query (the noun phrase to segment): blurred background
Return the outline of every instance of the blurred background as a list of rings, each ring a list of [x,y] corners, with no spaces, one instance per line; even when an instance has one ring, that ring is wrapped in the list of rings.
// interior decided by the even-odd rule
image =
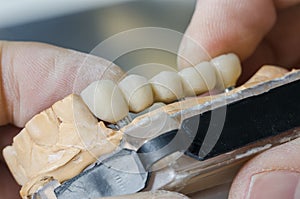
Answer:
[[[184,32],[192,15],[195,4],[195,0],[141,0],[137,1],[123,0],[45,0],[41,1],[37,0],[25,0],[21,1],[15,0],[0,0],[0,40],[33,41],[44,42],[89,53],[102,41],[118,33],[135,28],[146,27],[161,27],[170,29],[181,32]],[[160,63],[167,66],[176,67],[176,55],[169,52],[165,52],[151,49],[146,49],[132,52],[118,58],[114,62],[126,71],[135,66],[148,63]],[[181,39],[173,40],[175,46],[179,45]]]

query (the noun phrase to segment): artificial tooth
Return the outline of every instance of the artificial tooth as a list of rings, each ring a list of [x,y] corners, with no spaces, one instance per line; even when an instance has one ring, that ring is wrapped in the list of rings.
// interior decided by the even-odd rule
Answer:
[[[178,73],[181,77],[182,79],[182,83],[185,95],[187,96],[191,96],[198,95],[202,93],[206,92],[214,88],[216,83],[216,76],[214,67],[208,62],[203,62],[194,67],[185,68]]]
[[[153,95],[152,91],[151,86],[148,82],[148,81],[145,77],[137,75],[130,75],[126,77],[125,77],[118,85],[121,91],[122,91],[129,106],[129,110],[132,112],[139,112],[143,110],[153,104]]]
[[[240,61],[237,55],[233,53],[229,53],[229,54],[222,55],[214,58],[210,61],[215,68],[219,77],[219,79],[223,81],[224,87],[225,88],[234,87],[240,75],[242,70]]]
[[[171,71],[165,71],[161,72],[155,76],[149,81],[151,84],[154,96],[155,101],[161,102],[168,103],[175,101],[175,100],[183,98],[184,96],[181,80],[181,78],[178,74],[178,73]]]
[[[113,81],[107,80],[100,80],[94,82],[81,92],[81,96],[83,100],[95,116],[104,121],[112,123],[116,123],[117,121],[121,120],[127,116],[129,112],[129,109],[127,104],[121,91]]]

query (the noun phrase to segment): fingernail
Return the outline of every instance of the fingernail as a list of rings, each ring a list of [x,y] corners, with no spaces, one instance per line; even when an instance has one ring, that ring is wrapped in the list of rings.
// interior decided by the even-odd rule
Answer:
[[[251,180],[248,193],[246,198],[249,199],[284,199],[282,198],[291,199],[300,199],[300,173],[287,171],[274,171],[270,172],[267,172],[256,174],[251,177]]]

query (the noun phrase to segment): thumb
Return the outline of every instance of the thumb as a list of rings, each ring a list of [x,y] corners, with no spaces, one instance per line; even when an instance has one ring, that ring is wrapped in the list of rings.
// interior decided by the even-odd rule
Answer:
[[[253,0],[249,1],[241,0],[198,0],[194,13],[194,14],[183,38],[179,49],[178,66],[180,68],[198,64],[200,62],[219,55],[222,54],[231,52],[235,53],[243,60],[251,55],[256,48],[258,44],[272,27],[276,19],[276,13],[275,6],[272,0]]]
[[[78,93],[90,83],[100,78],[116,80],[120,78],[123,74],[122,70],[112,63],[101,58],[45,44],[38,43],[10,42],[0,42],[0,108],[0,125],[12,123],[19,127],[24,126],[27,121],[33,116],[39,112],[47,108],[55,102],[71,93]]]
[[[268,198],[277,199],[287,198],[294,199],[300,199],[300,158],[299,154],[300,148],[300,138],[299,138],[290,142],[269,150],[257,156],[247,163],[239,173],[235,179],[232,185],[229,198],[234,199],[246,198],[249,199],[264,199]]]

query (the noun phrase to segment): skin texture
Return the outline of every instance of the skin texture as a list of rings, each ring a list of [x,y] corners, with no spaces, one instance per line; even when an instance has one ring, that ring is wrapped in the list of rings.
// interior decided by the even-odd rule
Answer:
[[[73,92],[77,94],[93,81],[101,78],[110,79],[117,81],[123,74],[120,68],[110,62],[100,58],[70,50],[56,47],[45,44],[35,43],[4,42],[2,45],[1,62],[2,84],[2,102],[5,114],[6,121],[2,121],[2,124],[11,123],[19,127],[23,127],[28,120],[37,113],[47,108],[52,104]]]
[[[115,65],[103,59],[66,49],[60,48],[45,44],[35,43],[0,42],[0,61],[1,88],[0,97],[0,127],[0,151],[5,146],[12,143],[12,139],[20,130],[30,118],[41,111],[49,107],[55,102],[63,98],[71,93],[78,93],[92,82],[98,79],[111,79],[116,81],[123,75],[123,71]],[[20,188],[16,183],[9,172],[5,164],[1,152],[0,159],[0,198],[4,198],[8,199],[15,198],[19,198],[19,193]]]
[[[188,27],[180,47],[178,61],[179,68],[186,67],[225,53],[232,52],[236,53],[243,61],[243,73],[240,82],[244,82],[257,71],[260,66],[268,64],[293,67],[298,66],[300,62],[298,53],[300,49],[300,37],[298,37],[300,26],[297,19],[300,19],[300,6],[293,6],[300,2],[299,0],[263,0],[253,0],[249,1],[243,0],[198,0],[194,14]]]
[[[198,0],[195,12],[187,29],[183,40],[180,47],[178,61],[179,69],[190,66],[224,53],[233,52],[237,54],[243,62],[243,73],[240,79],[240,83],[244,82],[257,71],[259,67],[265,64],[271,64],[293,68],[299,68],[300,64],[300,37],[298,36],[300,31],[300,0],[253,0],[249,1],[245,0]],[[293,193],[295,190],[300,189],[300,158],[299,154],[300,146],[300,139],[298,139],[270,150],[259,155],[248,162],[241,170],[235,179],[230,191],[230,199],[247,199],[251,196],[257,199],[262,198],[300,198],[299,192]],[[263,178],[259,178],[263,175],[254,175],[256,174],[268,174]],[[250,187],[253,192],[249,194]],[[200,48],[192,43],[197,43]]]

